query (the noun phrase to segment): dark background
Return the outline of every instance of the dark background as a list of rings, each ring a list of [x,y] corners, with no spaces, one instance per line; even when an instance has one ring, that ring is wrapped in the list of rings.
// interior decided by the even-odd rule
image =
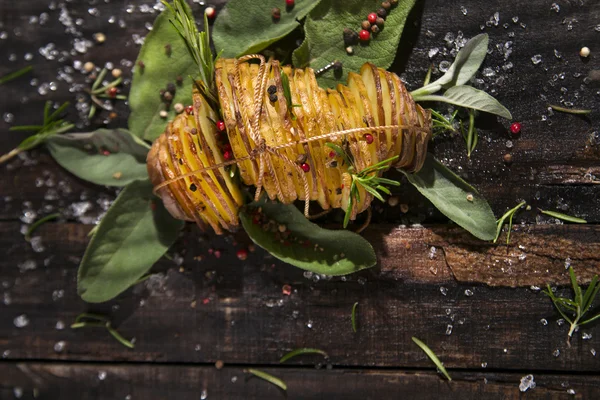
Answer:
[[[552,1],[548,0],[420,1],[409,18],[393,70],[401,75],[411,90],[419,87],[431,63],[438,78],[440,62],[453,60],[457,41],[484,32],[490,34],[490,52],[474,85],[495,95],[522,124],[522,134],[513,137],[508,129],[511,122],[484,115],[478,118],[479,145],[469,161],[462,138],[448,136],[434,140],[430,151],[480,190],[498,216],[524,199],[533,207],[517,215],[510,246],[487,244],[452,226],[428,203],[405,185],[395,192],[410,209],[378,205],[365,236],[374,244],[381,262],[377,267],[345,278],[312,277],[257,250],[245,261],[237,260],[236,251],[248,247],[249,239],[242,233],[216,238],[189,225],[174,248],[155,268],[160,273],[105,305],[87,305],[76,295],[76,270],[94,223],[115,197],[115,190],[84,183],[58,167],[42,147],[0,166],[0,356],[0,398],[85,399],[143,399],[397,398],[573,398],[594,398],[600,395],[600,333],[597,322],[577,332],[569,349],[565,342],[568,326],[557,324],[558,315],[539,289],[547,283],[566,283],[565,263],[572,265],[584,282],[600,271],[600,154],[599,125],[600,83],[587,76],[600,68],[600,3],[588,0]],[[129,79],[140,41],[157,14],[154,1],[0,1],[0,76],[29,64],[34,72],[0,87],[0,153],[7,153],[27,135],[8,131],[9,126],[40,123],[45,100],[72,102],[68,119],[77,122],[79,131],[126,126],[127,104],[117,101],[113,120],[103,111],[87,126],[82,117],[87,99],[80,89],[91,85],[84,74],[72,69],[77,62],[112,63]],[[105,312],[126,338],[135,338],[135,350],[124,348],[102,329],[70,330],[69,325],[81,311]],[[449,383],[437,376],[428,357],[410,341],[413,335],[423,340],[437,353],[454,379]],[[38,229],[31,243],[22,238],[26,223],[59,210],[63,217]],[[537,206],[588,219],[588,225],[564,225],[537,212]],[[242,371],[251,367],[263,369],[287,381],[287,393]],[[303,356],[279,365],[279,357],[298,346],[324,349],[331,357]],[[587,118],[548,111],[548,103],[594,110]],[[533,373],[537,388],[520,394],[519,380]],[[358,302],[358,333],[352,333],[350,318],[353,303]],[[14,319],[25,314],[28,324],[17,329]],[[578,50],[585,44],[593,53],[582,60]],[[104,32],[106,43],[95,44],[93,34]],[[193,11],[200,16],[205,7],[193,2]],[[292,285],[292,295],[282,294],[283,285]],[[84,54],[81,47],[80,39],[91,41]],[[508,166],[502,159],[509,152],[514,162]],[[217,360],[225,362],[223,370],[214,368]],[[539,53],[541,63],[531,61]]]

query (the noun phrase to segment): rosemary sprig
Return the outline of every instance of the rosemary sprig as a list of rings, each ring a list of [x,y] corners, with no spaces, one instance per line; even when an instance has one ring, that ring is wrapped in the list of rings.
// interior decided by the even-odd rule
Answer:
[[[282,363],[290,359],[299,355],[310,354],[319,354],[325,357],[326,359],[329,358],[328,354],[324,351],[319,349],[313,348],[299,348],[289,352],[282,357],[279,362]]]
[[[244,370],[244,372],[250,373],[279,387],[283,390],[285,391],[287,390],[287,386],[283,380],[274,376],[257,369],[246,369],[248,370]]]
[[[66,132],[74,127],[74,125],[58,118],[68,107],[69,103],[67,101],[51,114],[52,101],[47,101],[44,110],[44,117],[42,125],[28,125],[11,127],[9,131],[34,131],[35,133],[24,140],[14,149],[4,155],[0,156],[0,164],[5,162],[23,152],[31,149],[42,143],[50,137],[56,135]]]
[[[570,222],[576,223],[580,223],[584,224],[588,222],[586,220],[581,218],[575,217],[569,215],[554,211],[548,211],[537,208],[543,214],[548,215],[555,218]]]
[[[346,210],[343,227],[346,228],[349,222],[354,202],[359,203],[360,197],[359,186],[376,198],[385,203],[385,201],[380,192],[389,195],[392,193],[383,185],[396,186],[400,186],[400,182],[376,176],[380,171],[388,169],[390,165],[399,157],[394,156],[364,169],[358,172],[354,173],[355,168],[352,164],[347,171],[351,173],[351,184],[350,193]]]
[[[594,300],[600,289],[600,285],[598,281],[598,275],[594,276],[585,293],[578,284],[576,276],[572,267],[569,267],[569,274],[573,290],[575,295],[574,299],[563,297],[557,297],[552,291],[550,285],[543,291],[551,300],[562,317],[571,325],[568,334],[567,343],[570,348],[570,340],[573,334],[578,327],[589,323],[600,318],[600,312],[594,316],[584,320],[584,318],[591,307]]]
[[[419,346],[434,363],[440,372],[450,381],[452,380],[450,376],[445,368],[442,363],[434,352],[423,342],[416,337],[412,337],[413,342]]]
[[[456,110],[451,114],[450,118],[446,118],[445,116],[438,112],[432,109],[430,109],[432,116],[432,126],[433,130],[432,137],[434,138],[439,135],[449,131],[452,132],[456,132],[455,123],[456,115],[458,114],[458,110]]]
[[[508,225],[507,238],[506,244],[508,245],[510,241],[510,235],[512,230],[513,220],[513,216],[519,211],[521,207],[527,203],[524,201],[505,213],[497,222],[497,227],[496,236],[493,243],[496,243],[500,235],[503,226],[506,219],[509,219]]]
[[[128,98],[123,95],[119,95],[109,96],[107,93],[110,89],[116,87],[122,83],[122,79],[123,78],[119,77],[113,81],[102,87],[99,87],[101,84],[107,73],[107,69],[103,68],[100,72],[95,80],[92,85],[91,89],[87,91],[93,103],[88,114],[88,118],[93,118],[96,112],[98,107],[105,110],[109,111],[103,103],[98,98],[116,99],[121,100],[125,100]]]
[[[5,75],[0,78],[0,85],[4,84],[17,78],[33,70],[33,66],[26,66],[26,67]]]
[[[200,80],[197,84],[203,95],[209,100],[218,104],[214,80],[215,58],[210,47],[210,32],[208,28],[208,18],[204,13],[204,31],[199,32],[196,26],[195,21],[189,9],[183,0],[173,0],[172,5],[163,0],[162,2],[171,12],[174,16],[174,20],[169,20],[183,40],[189,53],[192,57],[198,66],[199,76]]]
[[[132,349],[134,348],[134,344],[130,341],[126,339],[113,328],[112,329],[111,323],[107,317],[101,315],[90,313],[83,313],[76,317],[75,322],[71,326],[72,329],[76,329],[88,327],[102,327],[106,328],[111,335],[120,343],[125,346]]]

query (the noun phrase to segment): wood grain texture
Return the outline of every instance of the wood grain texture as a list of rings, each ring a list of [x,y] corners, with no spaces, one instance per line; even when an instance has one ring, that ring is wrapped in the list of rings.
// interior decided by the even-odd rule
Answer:
[[[77,399],[84,400],[145,399],[152,398],[186,400],[199,398],[260,400],[265,399],[335,399],[358,398],[364,399],[405,398],[421,400],[432,399],[478,399],[501,400],[520,399],[524,394],[529,399],[588,399],[597,397],[600,392],[600,378],[591,376],[555,375],[534,375],[536,387],[523,394],[518,389],[522,375],[517,374],[490,372],[452,372],[452,382],[441,380],[433,371],[413,370],[358,370],[299,368],[266,368],[260,369],[285,381],[288,387],[287,393],[269,383],[245,373],[243,367],[226,367],[220,370],[206,366],[191,366],[88,364],[46,363],[0,363],[0,398],[12,398],[15,387],[22,390],[24,399],[56,400]],[[575,397],[567,392],[570,388],[576,393]],[[105,374],[104,380],[98,379],[101,373]]]
[[[549,300],[529,285],[566,284],[565,261],[568,257],[584,282],[600,271],[600,139],[597,122],[600,117],[600,83],[583,79],[592,71],[600,70],[595,27],[600,19],[600,8],[592,1],[557,1],[561,10],[555,13],[547,0],[429,0],[418,2],[408,21],[399,53],[391,70],[400,74],[412,90],[419,86],[430,64],[438,78],[440,61],[453,59],[444,36],[461,32],[468,38],[482,32],[489,33],[491,50],[482,67],[492,70],[478,75],[476,85],[497,97],[523,125],[521,135],[510,135],[509,122],[484,115],[478,116],[479,145],[469,161],[461,137],[444,136],[433,141],[430,151],[472,184],[487,198],[497,216],[525,199],[533,210],[518,213],[510,247],[479,242],[454,226],[407,184],[394,191],[409,210],[375,204],[373,224],[366,233],[382,260],[378,267],[346,278],[305,278],[302,272],[257,252],[241,263],[234,252],[250,243],[243,233],[216,238],[188,226],[171,253],[179,264],[163,258],[154,269],[160,274],[106,304],[89,306],[76,295],[76,269],[84,250],[90,225],[115,196],[115,190],[87,184],[60,169],[42,148],[0,167],[0,297],[0,398],[13,398],[16,385],[24,388],[24,398],[32,398],[35,387],[43,399],[165,398],[198,399],[205,388],[209,398],[249,399],[286,397],[280,390],[256,378],[246,379],[241,370],[253,364],[287,380],[289,398],[376,398],[457,399],[568,398],[566,383],[583,399],[600,398],[600,358],[591,352],[600,351],[598,322],[580,330],[569,349],[565,343],[567,327],[556,324],[558,316]],[[57,79],[57,70],[78,61],[96,63],[134,61],[139,48],[132,35],[144,35],[155,14],[138,12],[147,1],[65,2],[72,18],[86,21],[76,29],[90,41],[95,32],[105,32],[107,41],[83,54],[69,54],[74,38],[58,20],[60,10],[50,10],[46,0],[24,2],[0,2],[0,21],[9,38],[0,41],[2,58],[15,53],[18,62],[0,62],[0,76],[25,65],[24,53],[33,53],[33,74],[2,86],[0,113],[14,113],[14,124],[40,123],[44,101],[74,101],[68,84]],[[83,310],[107,313],[124,337],[137,339],[135,351],[121,346],[102,329],[69,330],[68,326]],[[46,250],[36,253],[20,234],[23,211],[32,209],[40,216],[60,210],[65,219],[42,226],[36,233]],[[333,370],[313,370],[318,357],[295,358],[281,368],[277,360],[290,349],[309,346],[327,350]],[[410,340],[412,335],[423,339],[449,367],[454,380],[450,385],[433,373],[430,362]],[[559,225],[535,212],[537,207],[587,218],[590,226]],[[27,135],[8,131],[9,124],[0,119],[0,153],[6,153]],[[547,106],[565,101],[593,111],[587,118],[547,111]],[[128,108],[121,101],[108,127],[126,127]],[[533,372],[538,387],[524,395],[517,391],[520,377]],[[29,82],[32,77],[41,83],[56,82],[58,89],[42,96]],[[53,42],[60,55],[48,61],[37,50]],[[352,333],[350,318],[352,305],[358,301],[358,333]],[[45,25],[29,24],[29,17],[47,12],[51,18]],[[582,45],[591,47],[593,55],[584,61],[577,55]],[[25,313],[30,324],[18,330],[13,319]],[[82,132],[102,126],[106,115],[100,114]],[[89,202],[89,209],[80,216],[71,204]],[[219,359],[232,366],[219,371],[209,366]],[[112,15],[124,21],[126,28],[107,22]],[[485,26],[498,10],[499,26]],[[89,85],[82,74],[74,73],[75,83]],[[341,215],[334,214],[327,222],[339,226]],[[289,297],[281,293],[286,283],[294,289]],[[97,7],[101,15],[92,18],[87,8]],[[530,58],[539,53],[543,61],[535,66]],[[512,52],[507,58],[502,50],[509,41]],[[100,370],[108,372],[105,382],[97,379]],[[56,353],[54,346],[64,340],[64,350]],[[502,162],[506,153],[512,154],[512,164]],[[129,3],[137,6],[134,14],[125,11]],[[583,340],[580,332],[593,333],[592,339]],[[68,119],[78,120],[73,105]],[[130,67],[123,67],[124,78],[130,78]],[[219,10],[225,1],[213,0]],[[222,251],[218,259],[209,250]],[[195,13],[203,9],[193,3]],[[440,51],[430,58],[432,48]]]
[[[78,299],[75,288],[77,266],[86,244],[89,227],[78,224],[46,224],[36,233],[49,251],[45,254],[32,252],[29,245],[19,237],[9,237],[18,227],[13,223],[0,223],[1,247],[8,249],[7,257],[0,262],[11,303],[0,308],[0,349],[10,349],[9,359],[110,360],[209,363],[221,359],[227,363],[275,364],[285,352],[300,347],[318,347],[328,352],[334,366],[426,367],[428,362],[410,339],[414,335],[430,344],[449,367],[479,369],[484,362],[489,368],[510,370],[598,371],[600,359],[591,354],[592,349],[600,349],[600,334],[584,341],[578,334],[571,349],[566,346],[567,327],[557,325],[558,316],[548,298],[538,291],[527,289],[491,288],[483,284],[456,282],[451,274],[460,270],[466,280],[473,279],[479,260],[482,276],[515,282],[535,276],[540,287],[549,277],[565,275],[564,259],[554,259],[552,247],[527,247],[528,258],[555,264],[548,272],[526,273],[526,263],[510,265],[504,262],[490,263],[493,258],[512,260],[518,255],[506,256],[504,247],[483,246],[455,228],[387,230],[382,225],[369,230],[369,239],[378,245],[382,266],[343,278],[320,279],[304,277],[302,271],[276,261],[258,249],[243,263],[236,258],[235,249],[246,246],[243,235],[208,240],[193,227],[173,250],[183,259],[182,270],[165,258],[155,269],[161,273],[104,305],[86,305]],[[86,310],[107,313],[127,338],[136,337],[136,350],[128,350],[112,339],[104,329],[56,330],[58,320],[68,326],[78,314]],[[561,227],[537,227],[527,235],[516,234],[516,239],[544,242],[544,235],[579,242],[591,241],[598,234],[597,227]],[[598,269],[594,258],[586,260],[574,259],[573,264],[582,275]],[[13,261],[14,253],[34,262],[38,268],[21,272]],[[30,325],[20,330],[9,322],[22,312],[28,316]],[[358,334],[352,333],[350,316],[353,303],[358,301]],[[59,354],[53,350],[58,341],[66,341],[66,349]],[[288,297],[281,292],[285,284],[290,284],[294,292]],[[211,249],[221,249],[220,258],[210,254]],[[432,245],[441,246],[430,258]],[[581,332],[595,332],[595,324]],[[395,269],[401,259],[405,269]],[[561,353],[558,358],[552,354],[557,348]],[[298,357],[291,364],[304,362]]]

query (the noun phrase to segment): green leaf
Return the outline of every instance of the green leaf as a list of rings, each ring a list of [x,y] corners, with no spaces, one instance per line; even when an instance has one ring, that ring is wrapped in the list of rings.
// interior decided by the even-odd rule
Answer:
[[[330,230],[324,229],[306,219],[304,215],[292,204],[254,202],[248,205],[240,214],[241,220],[244,228],[252,240],[275,257],[294,266],[316,273],[328,275],[344,275],[374,266],[377,262],[374,250],[368,242],[356,233],[344,230]],[[278,228],[282,224],[290,233],[287,238],[282,238]],[[257,223],[256,217],[266,221]],[[267,222],[273,220],[273,225]]]
[[[543,209],[539,209],[539,211],[543,214],[545,214],[558,219],[568,221],[568,222],[579,223],[580,223],[584,224],[588,222],[584,219],[567,215],[559,212],[542,210]]]
[[[176,92],[171,104],[181,103],[185,105],[192,103],[192,87],[193,83],[189,76],[195,76],[198,71],[197,65],[190,55],[184,42],[177,31],[168,20],[174,16],[168,8],[157,17],[154,23],[153,28],[146,37],[137,59],[131,88],[129,96],[129,104],[131,112],[128,122],[130,131],[135,135],[143,139],[152,141],[158,137],[165,129],[169,120],[176,117],[172,107],[168,110],[168,118],[161,118],[159,114],[161,110],[165,110],[165,105],[162,101],[159,93],[160,89],[165,89],[168,83],[175,83],[178,76],[182,77],[184,83],[176,88]],[[166,44],[171,46],[170,57],[165,49]],[[141,61],[145,67],[139,66]]]
[[[384,27],[379,34],[373,36],[367,45],[358,44],[353,46],[353,54],[349,55],[346,51],[346,46],[343,39],[343,31],[345,27],[359,30],[361,23],[369,13],[376,11],[380,7],[381,1],[377,0],[324,0],[309,14],[304,27],[306,35],[305,42],[293,54],[294,67],[310,67],[317,70],[337,60],[343,63],[343,73],[337,77],[331,69],[317,78],[321,87],[334,87],[339,83],[345,83],[349,71],[358,72],[364,63],[370,62],[381,68],[388,68],[392,63],[395,57],[406,20],[416,0],[403,0],[391,9],[386,19]]]
[[[135,181],[125,187],[101,221],[87,248],[78,271],[78,291],[83,300],[94,303],[108,301],[127,289],[148,271],[156,261],[160,259],[174,241],[183,225],[183,221],[175,220],[152,193],[152,184],[148,181]]]
[[[328,354],[324,351],[319,349],[311,348],[301,348],[290,351],[281,358],[279,362],[282,363],[290,359],[299,355],[310,354],[319,354],[325,357],[326,358],[328,358]]]
[[[433,101],[443,102],[463,107],[486,112],[508,119],[512,119],[511,112],[497,100],[486,92],[476,89],[470,86],[462,85],[464,86],[456,86],[449,89],[442,95],[413,95],[414,100],[418,102]]]
[[[412,337],[413,342],[419,346],[434,363],[441,373],[450,381],[452,380],[442,363],[434,352],[423,342],[416,337]]]
[[[578,285],[576,276],[573,267],[569,268],[569,275],[570,279],[575,295],[575,303],[580,306],[584,305],[583,304],[583,297],[581,287]]]
[[[483,240],[493,240],[496,233],[496,219],[487,201],[479,195],[475,189],[434,158],[431,154],[428,154],[423,167],[418,173],[410,174],[403,171],[410,183],[416,187],[419,192],[429,199],[435,207],[450,219],[468,231],[476,237]],[[466,199],[469,194],[473,195],[473,202]]]
[[[47,142],[47,146],[52,156],[61,166],[81,179],[100,185],[111,186],[125,186],[136,180],[148,179],[146,165],[147,145],[124,129],[100,129],[94,132],[86,133],[68,134],[50,137]]]
[[[278,0],[230,0],[220,12],[214,24],[212,33],[216,52],[223,51],[223,57],[238,57],[242,55],[260,52],[271,44],[281,39],[300,26],[298,21],[304,18],[319,2],[318,0],[296,0],[294,8],[286,9],[285,2]],[[276,7],[281,9],[281,18],[276,23],[272,16],[272,10]]]
[[[443,88],[449,88],[455,86],[463,85],[469,81],[475,74],[480,67],[487,53],[489,39],[487,34],[479,34],[468,41],[465,45],[459,52],[456,57],[454,62],[444,75],[437,80],[419,89],[415,90],[412,94],[414,95],[431,94],[436,92]]]

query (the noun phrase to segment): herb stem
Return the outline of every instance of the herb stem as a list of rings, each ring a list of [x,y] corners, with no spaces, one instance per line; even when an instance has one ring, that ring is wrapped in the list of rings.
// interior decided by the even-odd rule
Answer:
[[[29,241],[31,238],[32,233],[40,226],[44,223],[57,218],[62,214],[58,213],[55,213],[46,216],[36,221],[30,226],[25,235],[25,239]]]
[[[33,66],[26,66],[26,67],[8,74],[0,78],[0,85],[4,84],[21,76],[33,70]]]
[[[592,110],[582,109],[572,109],[555,105],[549,104],[549,107],[556,111],[561,112],[572,114],[581,115],[585,115],[590,114]]]
[[[92,89],[91,94],[92,94],[96,95],[101,94],[112,88],[117,86],[122,82],[122,78],[120,76],[119,78],[103,87],[96,89]]]

